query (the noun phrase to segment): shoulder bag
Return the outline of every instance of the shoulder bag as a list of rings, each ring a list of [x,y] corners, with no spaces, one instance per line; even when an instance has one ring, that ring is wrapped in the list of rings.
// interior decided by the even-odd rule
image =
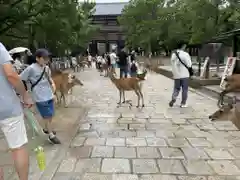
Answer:
[[[32,91],[34,87],[40,82],[44,75],[46,70],[46,67],[44,67],[43,72],[42,71],[41,75],[37,81],[31,85],[31,89]]]
[[[184,63],[183,62],[179,56],[179,55],[177,51],[175,53],[177,57],[181,63],[183,65],[188,69],[190,77],[194,75],[194,72],[192,67],[189,67]]]

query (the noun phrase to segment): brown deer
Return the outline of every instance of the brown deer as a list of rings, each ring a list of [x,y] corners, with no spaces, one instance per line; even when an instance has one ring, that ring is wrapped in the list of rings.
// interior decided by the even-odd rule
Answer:
[[[109,76],[113,84],[116,86],[119,91],[119,95],[120,99],[118,103],[120,106],[123,103],[127,102],[125,99],[125,91],[134,91],[136,94],[138,98],[138,103],[136,107],[139,107],[140,105],[140,99],[142,99],[142,107],[144,107],[144,99],[142,91],[142,80],[136,77],[124,78],[117,79],[115,76],[116,74],[111,71],[110,73],[109,71]],[[123,102],[122,101],[122,95],[123,97]],[[130,102],[130,106],[132,106],[131,104]]]
[[[228,121],[228,120],[232,121],[232,122],[240,131],[240,104],[237,104],[239,103],[233,105],[231,102],[230,104],[226,105],[224,105],[221,107],[211,115],[210,114],[209,119],[211,119],[211,121]]]
[[[56,91],[57,92],[60,92],[60,98],[57,93],[56,94],[56,96],[58,104],[62,103],[61,102],[61,98],[62,100],[63,98],[64,106],[67,107],[66,103],[66,99],[65,95],[69,93],[69,91],[72,91],[72,88],[76,85],[84,86],[83,85],[83,83],[73,75],[72,75],[68,73],[64,73],[62,72],[61,74],[57,74],[54,76],[52,78],[55,83],[56,87]]]
[[[229,76],[224,79],[225,82],[226,80],[226,84],[225,88],[220,94],[218,101],[218,106],[220,107],[224,105],[223,100],[224,102],[224,96],[229,93],[232,92],[240,92],[240,74],[234,74],[230,76]]]

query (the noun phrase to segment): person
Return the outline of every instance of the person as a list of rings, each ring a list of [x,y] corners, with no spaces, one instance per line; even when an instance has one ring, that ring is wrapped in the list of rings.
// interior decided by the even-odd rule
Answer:
[[[127,78],[128,72],[128,54],[125,52],[124,47],[121,47],[121,51],[118,53],[118,59],[119,59],[118,63],[120,70],[120,78],[123,78],[123,73],[124,75],[124,77]]]
[[[88,66],[89,68],[92,67],[92,58],[91,54],[88,54]]]
[[[131,62],[130,69],[130,73],[131,77],[136,77],[137,76],[138,66],[137,62],[134,60]]]
[[[0,110],[0,127],[4,134],[13,157],[14,164],[20,180],[28,180],[29,164],[29,156],[27,151],[24,145],[28,142],[24,120],[23,109],[19,97],[17,96],[17,92],[21,96],[23,107],[30,108],[33,104],[29,94],[25,89],[23,84],[19,76],[16,71],[15,71],[11,62],[12,58],[2,43],[0,43],[0,84],[1,88],[0,93],[1,91],[0,99],[1,103]]]
[[[49,141],[54,144],[59,144],[61,143],[59,139],[57,138],[56,133],[52,128],[52,119],[54,115],[54,97],[53,93],[56,89],[55,84],[51,77],[51,72],[50,68],[46,65],[48,63],[49,59],[49,52],[45,49],[39,49],[35,52],[36,62],[27,67],[20,75],[20,76],[23,81],[30,82],[31,86],[33,100],[34,100],[37,108],[42,118],[43,118],[45,127],[44,126],[43,131],[44,133],[49,135]]]
[[[23,67],[23,65],[20,60],[21,59],[21,55],[18,53],[16,53],[12,55],[12,57],[14,61],[13,66],[19,74],[19,71],[20,73]]]
[[[115,46],[112,50],[112,51],[109,56],[110,58],[111,68],[112,72],[116,72],[115,68],[116,70],[117,57],[116,53],[116,49]]]
[[[96,60],[97,64],[97,69],[100,71],[102,59],[103,58],[99,55],[97,55],[97,62]]]
[[[34,63],[35,63],[35,58],[29,50],[26,50],[25,53],[25,57],[26,59],[24,63],[28,65],[30,65]]]
[[[181,89],[182,89],[182,99],[180,107],[185,108],[183,107],[187,107],[187,103],[186,105],[188,95],[189,77],[190,77],[188,69],[180,62],[182,61],[187,67],[191,67],[192,65],[191,59],[190,55],[186,52],[184,51],[186,47],[186,44],[179,42],[177,45],[177,50],[175,50],[172,54],[171,58],[172,70],[174,82],[174,87],[172,95],[172,99],[169,103],[169,106],[172,107],[176,101],[176,100]],[[180,61],[179,59],[180,57]]]

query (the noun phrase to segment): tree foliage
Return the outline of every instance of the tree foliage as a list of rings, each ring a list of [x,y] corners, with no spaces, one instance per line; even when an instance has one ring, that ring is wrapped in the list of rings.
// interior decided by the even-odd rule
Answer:
[[[9,47],[24,46],[28,47],[33,50],[39,47],[45,47],[50,49],[56,55],[64,54],[66,50],[70,50],[78,48],[86,48],[87,45],[91,37],[96,31],[98,27],[91,24],[91,20],[90,18],[94,11],[95,4],[87,1],[80,3],[76,0],[7,0],[3,0],[0,5],[0,18],[1,22],[0,27],[0,35],[1,41]]]
[[[236,28],[240,28],[240,4],[238,0],[130,0],[129,4],[124,8],[122,16],[119,19],[120,24],[124,27],[128,46],[133,47],[141,47],[147,50],[153,50],[152,47],[161,47],[167,51],[173,49],[177,41],[185,41],[191,44],[198,44],[222,32],[228,31]]]

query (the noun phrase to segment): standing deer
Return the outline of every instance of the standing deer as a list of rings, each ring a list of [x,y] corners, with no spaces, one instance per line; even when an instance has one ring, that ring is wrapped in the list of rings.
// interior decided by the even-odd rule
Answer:
[[[125,91],[134,91],[136,94],[138,98],[138,103],[136,107],[139,107],[140,105],[140,99],[142,99],[142,107],[144,107],[144,99],[142,91],[142,82],[143,80],[136,77],[124,78],[117,79],[115,76],[116,74],[110,71],[109,76],[112,82],[117,88],[119,91],[119,97],[120,99],[118,103],[120,106],[121,104],[126,102],[125,97]],[[123,103],[121,100],[123,95]],[[131,104],[130,105],[131,107]]]

